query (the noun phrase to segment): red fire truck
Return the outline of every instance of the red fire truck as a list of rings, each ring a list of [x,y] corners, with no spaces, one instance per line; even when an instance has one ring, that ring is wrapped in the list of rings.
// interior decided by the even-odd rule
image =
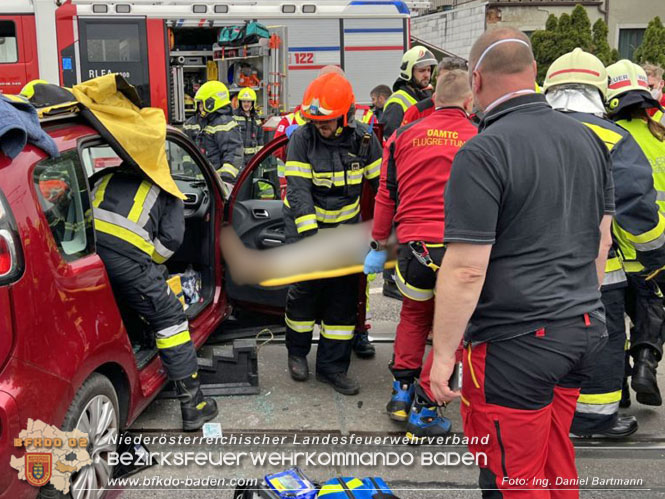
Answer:
[[[3,0],[0,5],[0,92],[17,93],[27,81],[37,78],[67,86],[110,72],[121,72],[138,90],[145,103],[163,109],[172,123],[182,122],[187,101],[203,81],[214,78],[233,85],[241,72],[252,74],[265,115],[288,111],[298,103],[306,86],[321,67],[332,63],[342,67],[352,83],[358,103],[368,103],[370,90],[380,83],[391,84],[397,74],[402,53],[409,45],[409,4],[396,0],[348,0],[321,2],[310,0],[271,0],[251,1],[229,0],[135,0],[119,1],[89,0]],[[219,30],[224,26],[241,24],[248,20],[257,20],[268,27],[275,36],[262,45],[234,50],[215,50]]]

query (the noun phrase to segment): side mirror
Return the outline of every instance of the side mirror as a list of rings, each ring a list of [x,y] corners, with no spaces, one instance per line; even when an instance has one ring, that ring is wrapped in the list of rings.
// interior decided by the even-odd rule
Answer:
[[[262,178],[252,178],[253,188],[253,199],[270,200],[277,200],[278,196],[279,190],[276,184],[272,181],[268,179]]]

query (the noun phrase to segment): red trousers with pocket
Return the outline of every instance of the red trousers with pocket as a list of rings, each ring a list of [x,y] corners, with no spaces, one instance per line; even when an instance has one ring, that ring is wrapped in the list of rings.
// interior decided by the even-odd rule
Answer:
[[[404,296],[394,344],[394,358],[391,369],[397,380],[401,373],[420,373],[414,375],[420,379],[418,384],[430,401],[435,402],[430,386],[430,375],[433,358],[432,351],[429,352],[423,365],[423,357],[425,353],[427,338],[432,330],[434,311],[434,299],[423,301],[417,301]],[[461,344],[456,353],[456,360],[461,362],[462,350]]]
[[[469,450],[474,453],[481,470],[479,483],[484,497],[529,498],[549,498],[566,499],[579,497],[574,449],[569,437],[569,433],[582,381],[589,375],[596,354],[608,339],[604,323],[597,318],[586,316],[573,320],[559,321],[531,333],[508,340],[469,345],[463,355],[462,398],[461,409],[465,436],[488,440],[469,443]]]

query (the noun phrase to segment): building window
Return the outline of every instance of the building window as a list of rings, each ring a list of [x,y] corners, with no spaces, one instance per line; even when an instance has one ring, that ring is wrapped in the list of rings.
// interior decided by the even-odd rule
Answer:
[[[94,249],[94,237],[92,221],[90,214],[90,201],[85,180],[76,149],[62,153],[61,157],[48,159],[40,162],[36,167],[34,173],[34,182],[40,203],[59,251],[65,260],[71,261],[92,253]]]
[[[628,59],[632,60],[635,51],[641,44],[644,36],[645,28],[635,28],[631,29],[619,29],[619,52],[622,59]]]
[[[0,63],[14,63],[18,62],[18,54],[17,45],[16,28],[13,21],[4,20],[0,20]]]

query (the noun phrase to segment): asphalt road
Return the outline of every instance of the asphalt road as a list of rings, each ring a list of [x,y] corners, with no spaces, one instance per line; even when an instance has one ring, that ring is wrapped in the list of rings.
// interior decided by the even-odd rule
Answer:
[[[288,457],[298,452],[323,457],[308,461],[303,456],[297,463],[313,480],[323,480],[337,476],[381,476],[390,484],[399,497],[413,499],[448,497],[481,497],[477,487],[477,469],[474,465],[454,464],[455,455],[463,456],[467,448],[459,445],[431,446],[396,445],[392,443],[352,445],[306,442],[307,438],[313,439],[326,436],[396,437],[403,434],[403,427],[385,416],[385,405],[390,396],[391,377],[387,367],[391,354],[391,342],[399,316],[399,303],[380,294],[381,281],[380,277],[371,286],[372,337],[377,340],[377,357],[371,360],[353,359],[350,372],[361,381],[361,393],[353,397],[340,396],[328,386],[313,380],[303,383],[292,382],[287,373],[285,349],[279,337],[259,350],[260,394],[217,398],[221,413],[217,419],[225,436],[266,436],[285,440],[275,445],[227,443],[219,445],[150,444],[148,450],[155,453],[202,452],[228,456],[229,461],[219,466],[201,465],[176,466],[173,462],[152,466],[134,475],[135,484],[118,485],[110,497],[133,498],[232,498],[233,492],[228,479],[256,479],[289,467]],[[592,498],[665,497],[665,409],[639,405],[633,400],[633,406],[624,412],[637,415],[641,430],[629,440],[621,442],[575,441],[579,474],[583,481],[581,496]],[[155,401],[130,429],[136,434],[157,437],[179,436],[179,409],[177,401],[160,399]],[[399,462],[396,466],[383,461],[358,463],[326,462],[324,456],[336,453],[369,453],[376,455],[410,456],[412,463]],[[444,414],[452,420],[454,432],[462,432],[458,405],[451,405]],[[251,463],[252,456],[277,454],[275,465]],[[205,486],[208,477],[227,480],[225,485]],[[308,359],[312,369],[315,356],[314,348]],[[439,452],[439,462],[430,462],[433,454]],[[665,376],[661,374],[661,386],[665,386]]]

